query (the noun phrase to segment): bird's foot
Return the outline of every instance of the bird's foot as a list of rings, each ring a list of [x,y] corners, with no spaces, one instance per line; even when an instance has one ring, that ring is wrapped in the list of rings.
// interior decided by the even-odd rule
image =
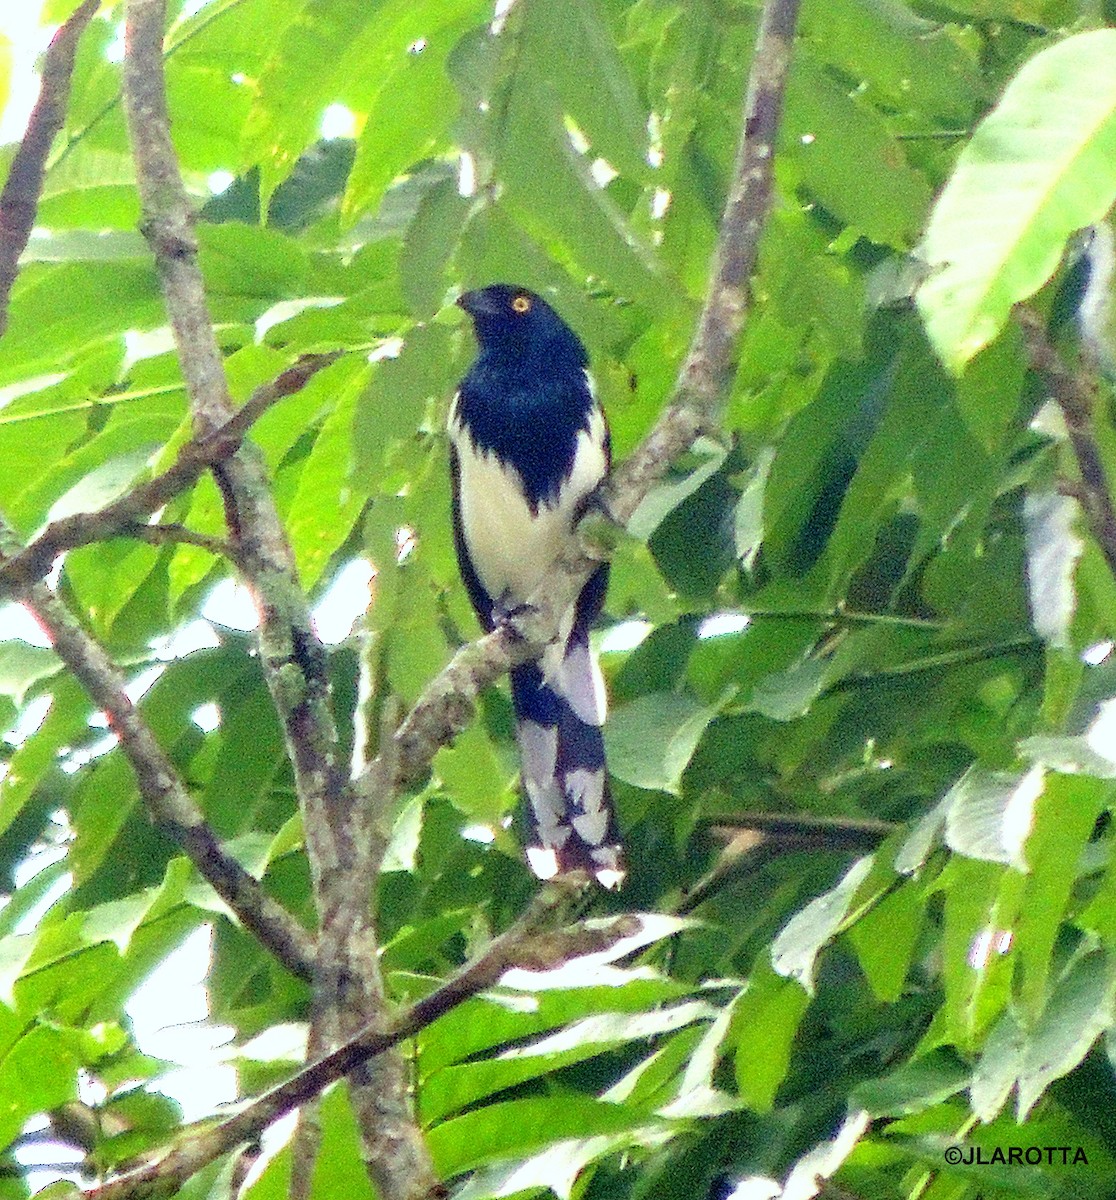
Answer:
[[[507,628],[513,634],[521,636],[516,623],[518,619],[536,614],[538,610],[536,606],[526,602],[517,601],[505,595],[495,602],[492,615],[495,626]]]

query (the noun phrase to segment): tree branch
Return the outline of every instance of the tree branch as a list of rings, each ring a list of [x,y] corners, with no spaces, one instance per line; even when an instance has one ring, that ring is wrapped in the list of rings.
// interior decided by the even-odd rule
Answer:
[[[243,576],[255,594],[260,612],[259,645],[268,686],[281,722],[294,774],[321,931],[315,963],[315,1028],[330,1046],[362,1026],[385,1026],[388,1011],[367,893],[361,886],[368,850],[360,840],[360,814],[338,760],[339,742],[330,700],[326,654],[310,620],[309,608],[261,460],[251,446],[244,446],[215,473],[225,501],[226,517]],[[143,231],[154,254],[198,433],[212,432],[230,418],[231,408],[220,350],[215,339],[198,262],[193,220],[171,140],[162,54],[165,19],[165,0],[126,0],[125,99],[143,213]],[[369,1170],[383,1200],[411,1200],[435,1181],[434,1170],[412,1110],[404,1065],[397,1055],[386,1053],[365,1078],[354,1080],[353,1100]]]
[[[198,261],[193,218],[170,138],[162,54],[165,8],[163,0],[127,0],[125,34],[125,101],[143,211],[142,228],[155,257],[167,310],[200,441],[215,433],[235,415],[213,329]],[[299,795],[309,817],[327,807],[327,796],[342,790],[334,759],[337,737],[330,709],[324,651],[312,627],[306,598],[298,586],[294,561],[269,490],[262,462],[251,446],[243,445],[222,468],[236,507],[234,538],[239,544],[242,570],[259,603],[261,658],[284,730]]]
[[[195,531],[184,525],[176,522],[158,523],[159,524],[128,523],[121,527],[119,535],[156,546],[175,545],[190,545],[207,551],[215,557],[227,558],[235,563],[238,558],[237,549],[227,540]]]
[[[153,823],[177,843],[240,921],[275,957],[297,976],[308,980],[312,974],[313,952],[311,935],[284,909],[267,894],[260,883],[224,851],[188,793],[175,768],[127,694],[125,680],[99,644],[82,629],[61,600],[39,581],[22,588],[22,597],[49,636],[56,653],[105,715],[135,773],[138,790]]]
[[[616,521],[626,522],[668,467],[702,432],[712,429],[735,376],[734,348],[750,304],[749,288],[771,199],[774,153],[800,0],[765,0],[750,72],[741,135],[715,254],[713,276],[694,337],[670,402],[645,440],[611,475],[605,487],[604,508]],[[478,694],[513,666],[537,657],[557,633],[559,622],[597,562],[584,548],[566,557],[520,616],[463,648],[425,690],[396,733],[401,785],[423,777],[435,752],[471,722]],[[362,795],[368,796],[367,779],[357,779]]]
[[[701,432],[712,429],[735,376],[734,347],[750,306],[750,281],[757,262],[759,245],[771,202],[775,152],[800,0],[765,0],[749,74],[740,140],[714,257],[713,277],[693,340],[667,408],[643,443],[612,474],[607,484],[606,508],[624,523],[673,460],[689,447]]]
[[[63,125],[68,104],[77,45],[83,32],[100,7],[100,0],[85,1],[56,32],[45,54],[39,95],[31,113],[26,131],[13,161],[0,198],[0,337],[7,328],[10,293],[18,274],[19,261],[31,234],[42,188],[46,164],[53,142]]]
[[[397,767],[392,747],[398,707],[390,698],[382,704],[378,744],[384,751],[374,759],[369,790],[375,801],[351,803],[344,814],[335,815],[330,830],[333,845],[343,854],[344,869],[321,873],[316,880],[315,897],[321,920],[316,962],[317,988],[309,1041],[309,1057],[317,1057],[365,1030],[390,1029],[393,1021],[379,964],[376,899],[380,867],[387,846]],[[382,1054],[356,1065],[351,1076],[350,1100],[360,1128],[364,1162],[378,1194],[389,1200],[423,1200],[438,1193],[439,1182],[414,1114],[409,1066],[400,1054]],[[299,1125],[295,1146],[302,1160],[292,1166],[291,1200],[308,1196],[317,1144],[312,1120]]]
[[[878,845],[889,835],[901,826],[893,822],[870,819],[820,817],[802,813],[738,812],[714,815],[701,819],[702,826],[735,830],[753,830],[795,846],[802,842],[822,848],[839,849],[871,849]]]
[[[689,915],[716,894],[730,887],[739,887],[743,881],[783,855],[796,852],[868,852],[877,848],[898,826],[890,822],[866,819],[814,817],[806,814],[742,812],[707,817],[700,823],[725,843],[713,866],[685,892],[670,909],[679,916]]]
[[[1092,428],[1096,404],[1096,385],[1088,374],[1071,371],[1049,339],[1044,319],[1031,307],[1019,304],[1015,309],[1015,318],[1022,331],[1030,367],[1042,376],[1062,413],[1081,476],[1081,485],[1076,494],[1111,572],[1116,578],[1116,511],[1110,484]]]
[[[547,929],[585,883],[572,875],[541,890],[525,914],[481,954],[435,990],[381,1024],[370,1025],[332,1052],[297,1073],[218,1125],[194,1135],[157,1162],[80,1194],[88,1200],[135,1200],[172,1195],[192,1175],[242,1143],[253,1141],[272,1122],[320,1094],[325,1088],[424,1029],[446,1013],[495,984],[509,969],[550,970],[582,955],[604,952],[639,931],[639,918],[631,916],[612,917],[602,924],[580,923],[563,929]]]
[[[319,371],[340,357],[339,353],[305,356],[272,381],[257,388],[240,408],[215,430],[203,432],[184,445],[172,467],[99,510],[74,514],[50,523],[27,546],[0,565],[0,595],[44,577],[59,553],[121,534],[153,540],[160,536],[157,532],[143,533],[161,527],[136,525],[194,484],[204,472],[237,452],[252,425],[277,401],[297,392]],[[192,540],[188,530],[180,530],[179,540]]]

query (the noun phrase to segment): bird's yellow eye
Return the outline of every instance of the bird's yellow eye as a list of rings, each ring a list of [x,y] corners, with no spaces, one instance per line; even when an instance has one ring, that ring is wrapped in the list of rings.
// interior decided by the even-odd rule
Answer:
[[[531,304],[530,298],[524,295],[518,295],[512,301],[512,307],[515,312],[519,314],[523,314],[530,310]]]

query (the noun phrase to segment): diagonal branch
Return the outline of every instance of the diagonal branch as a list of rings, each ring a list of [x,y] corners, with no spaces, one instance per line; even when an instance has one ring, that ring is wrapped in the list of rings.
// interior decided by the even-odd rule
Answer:
[[[125,680],[98,642],[83,630],[62,601],[43,583],[35,582],[22,589],[22,597],[50,638],[55,652],[106,716],[134,772],[139,793],[154,824],[180,846],[198,870],[249,931],[294,974],[306,980],[312,975],[313,951],[311,935],[265,891],[260,883],[224,851],[185,787],[174,766],[127,694]]]
[[[545,887],[517,923],[493,941],[487,949],[431,993],[398,1013],[385,1024],[369,1025],[330,1054],[320,1058],[225,1121],[190,1138],[160,1160],[82,1194],[89,1200],[138,1200],[145,1197],[172,1195],[190,1176],[239,1145],[254,1140],[272,1122],[320,1094],[328,1086],[417,1033],[470,998],[495,985],[509,969],[550,970],[582,955],[604,952],[640,930],[640,918],[630,916],[614,917],[601,924],[581,923],[561,929],[547,929],[584,882],[573,876]]]
[[[1081,485],[1075,492],[1111,572],[1116,578],[1116,511],[1110,483],[1093,430],[1097,397],[1095,385],[1088,375],[1071,371],[1049,339],[1045,322],[1035,310],[1023,304],[1015,308],[1015,318],[1022,331],[1030,367],[1043,377],[1053,398],[1061,410],[1081,477]]]
[[[100,7],[100,0],[86,0],[56,32],[46,52],[38,98],[32,110],[24,137],[14,158],[0,198],[0,337],[6,331],[10,293],[18,274],[19,260],[31,235],[42,187],[47,159],[53,143],[65,120],[77,47],[81,35]]]
[[[318,371],[338,358],[339,354],[305,356],[271,382],[260,386],[230,418],[211,432],[203,432],[184,445],[172,467],[99,510],[74,514],[50,523],[29,544],[0,565],[0,595],[44,577],[58,553],[123,533],[136,537],[144,536],[133,527],[195,483],[205,471],[236,453],[251,427],[275,402],[300,390]]]
[[[741,135],[714,258],[713,276],[694,336],[670,401],[653,430],[609,478],[606,500],[607,510],[620,521],[627,521],[666,467],[704,431],[713,428],[735,377],[734,347],[752,301],[749,290],[771,201],[775,152],[800,0],[767,0],[762,10],[745,100]]]
[[[617,521],[626,522],[671,463],[703,432],[714,428],[735,374],[734,349],[750,304],[749,286],[771,200],[775,147],[800,0],[765,0],[744,106],[742,133],[715,254],[713,275],[698,325],[670,402],[649,434],[608,480],[603,506]],[[597,563],[591,554],[579,551],[566,557],[521,616],[461,649],[447,667],[428,685],[396,734],[400,783],[412,783],[425,773],[435,752],[471,722],[477,695],[513,666],[537,657],[557,633],[560,619]],[[368,797],[368,779],[363,775],[357,784]]]

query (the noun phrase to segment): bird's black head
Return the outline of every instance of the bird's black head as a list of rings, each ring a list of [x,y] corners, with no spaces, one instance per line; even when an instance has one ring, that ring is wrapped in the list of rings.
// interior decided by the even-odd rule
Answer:
[[[586,363],[586,354],[578,338],[548,303],[540,296],[525,288],[508,284],[495,284],[464,293],[457,302],[471,317],[482,352],[491,352],[498,355],[508,354],[518,357],[542,357],[549,358],[571,356],[582,366]]]

